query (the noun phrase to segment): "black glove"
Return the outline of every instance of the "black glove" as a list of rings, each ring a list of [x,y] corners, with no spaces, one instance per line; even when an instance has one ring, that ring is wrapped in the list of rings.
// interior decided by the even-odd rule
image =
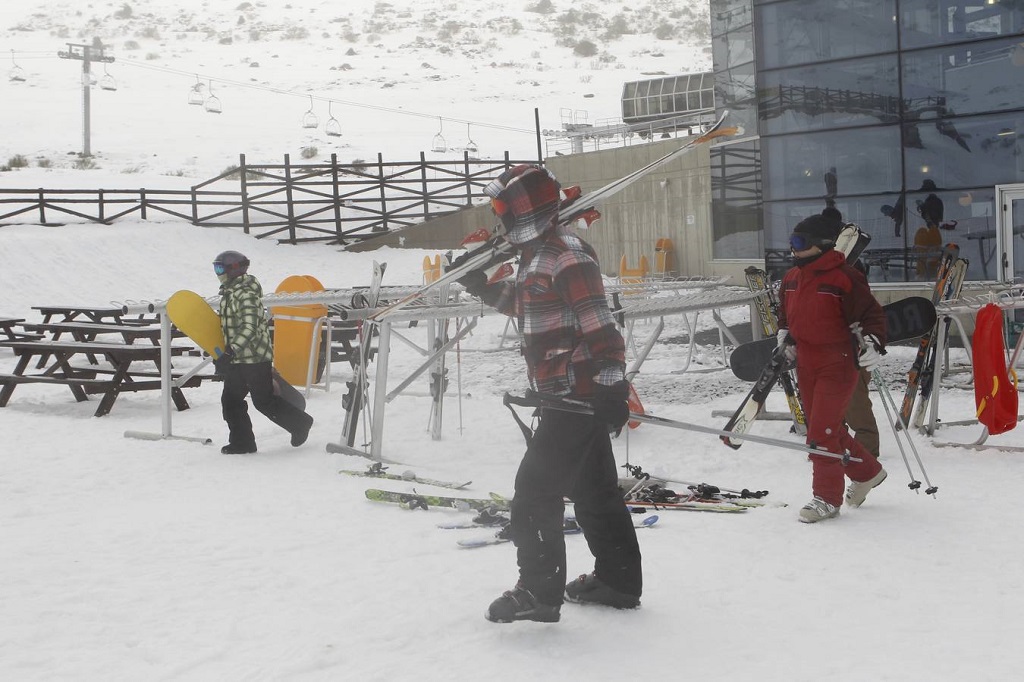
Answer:
[[[228,368],[235,358],[235,353],[229,346],[221,355],[214,359],[215,375],[225,375]]]
[[[629,393],[629,385],[627,381],[623,380],[609,386],[596,384],[595,395],[592,401],[595,419],[607,426],[609,433],[618,434],[627,422],[629,417],[628,397]]]
[[[456,280],[471,294],[477,296],[487,287],[487,275],[483,270],[475,269],[467,272]],[[445,272],[447,272],[460,267],[474,255],[472,252],[466,252],[454,260],[445,268]]]

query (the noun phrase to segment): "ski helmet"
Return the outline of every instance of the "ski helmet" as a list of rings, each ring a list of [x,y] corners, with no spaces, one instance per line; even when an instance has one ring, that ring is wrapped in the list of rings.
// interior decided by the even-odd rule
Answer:
[[[546,170],[536,165],[520,164],[504,172],[485,187],[484,191],[492,200],[492,207],[504,225],[506,237],[511,244],[520,245],[538,238],[556,223],[560,202],[560,183]]]
[[[228,250],[217,255],[213,263],[215,273],[221,282],[225,283],[241,275],[246,273],[250,262],[247,257],[239,252]]]

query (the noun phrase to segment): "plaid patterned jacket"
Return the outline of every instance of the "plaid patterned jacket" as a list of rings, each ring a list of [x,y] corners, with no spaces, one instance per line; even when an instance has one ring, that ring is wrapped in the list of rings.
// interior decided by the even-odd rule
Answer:
[[[482,293],[483,300],[503,313],[517,317],[523,338],[523,349],[531,387],[540,392],[589,398],[595,392],[594,382],[609,386],[625,378],[624,342],[608,306],[597,257],[592,247],[566,228],[557,228],[523,250],[516,281],[493,284]]]
[[[248,364],[273,360],[273,351],[267,322],[262,301],[263,295],[261,286],[253,275],[244,274],[230,280],[220,288],[221,299],[220,306],[221,324],[226,343],[235,352],[235,363]]]

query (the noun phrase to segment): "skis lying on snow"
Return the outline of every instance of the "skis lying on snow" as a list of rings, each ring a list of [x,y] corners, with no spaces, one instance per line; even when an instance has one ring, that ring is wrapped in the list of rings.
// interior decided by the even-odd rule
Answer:
[[[722,126],[729,111],[725,111],[719,119],[704,133],[652,162],[585,195],[575,193],[563,203],[558,216],[558,225],[568,225],[580,219],[591,221],[596,218],[596,208],[600,204],[654,171],[680,158],[696,147],[717,138],[730,136],[741,132],[741,128]],[[505,240],[504,236],[495,232],[484,244],[470,252],[470,256],[457,267],[449,269],[438,278],[390,305],[379,309],[367,319],[380,319],[408,305],[434,289],[456,281],[468,272],[480,269],[485,270],[512,257],[515,252],[514,247]]]
[[[909,297],[883,306],[887,321],[887,344],[917,339],[928,333],[934,328],[937,317],[935,307],[930,300],[923,297]],[[770,362],[776,346],[775,337],[741,344],[732,353],[729,358],[730,367],[736,377],[744,381],[756,381],[765,367]]]
[[[626,491],[627,500],[637,497],[637,492],[646,488],[648,498],[655,502],[659,497],[662,502],[670,501],[673,496],[679,501],[686,501],[710,504],[728,504],[745,507],[757,507],[769,505],[764,499],[770,492],[766,490],[752,491],[746,488],[739,490],[721,487],[706,483],[698,483],[671,479],[651,474],[643,470],[641,466],[626,463],[622,466],[632,477],[620,479],[620,488]],[[687,493],[677,493],[666,488],[668,483],[685,486]],[[786,506],[783,502],[772,506]]]
[[[474,509],[478,511],[493,507],[504,510],[508,510],[508,501],[496,496],[488,499],[426,495],[419,493],[404,493],[371,488],[365,491],[365,496],[372,501],[396,504],[407,509],[417,509],[444,508],[462,510]]]
[[[457,490],[463,489],[471,485],[472,481],[467,481],[462,483],[421,477],[411,471],[406,471],[400,474],[388,473],[387,467],[380,463],[373,463],[367,470],[357,471],[342,469],[338,473],[359,477],[378,478],[390,480],[399,480]]]
[[[510,526],[506,525],[490,537],[461,539],[457,541],[458,546],[464,548],[474,548],[507,543],[511,542]],[[582,533],[581,529],[574,517],[566,516],[563,522],[563,531],[566,535]],[[656,515],[649,515],[639,523],[634,523],[634,527],[638,529],[649,528],[655,525],[660,518]]]

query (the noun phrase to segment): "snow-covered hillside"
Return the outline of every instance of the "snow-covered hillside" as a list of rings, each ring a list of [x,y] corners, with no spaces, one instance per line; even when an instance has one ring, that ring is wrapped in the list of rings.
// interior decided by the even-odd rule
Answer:
[[[0,141],[0,166],[29,166],[14,173],[0,173],[0,185],[11,187],[39,185],[31,168],[95,168],[139,177],[122,179],[125,186],[154,185],[148,175],[205,178],[236,162],[242,152],[252,161],[280,161],[283,154],[323,160],[335,152],[343,163],[383,155],[390,160],[412,159],[424,150],[429,158],[460,157],[465,149],[476,147],[481,158],[509,152],[523,159],[536,157],[535,108],[543,129],[561,129],[564,120],[598,122],[618,117],[622,83],[649,75],[704,70],[711,65],[706,1],[578,2],[559,0],[523,1],[514,5],[444,0],[243,2],[211,0],[96,2],[10,0],[0,7],[0,53],[7,61],[8,77],[0,81],[0,124],[7,133]],[[81,61],[57,58],[69,43],[101,46],[114,63],[92,63],[91,147],[96,159],[84,162],[74,155],[83,149]],[[213,95],[222,105],[219,115],[188,104],[191,95],[203,101]],[[316,127],[303,128],[308,113],[316,118]],[[326,134],[332,118],[341,137]]]

